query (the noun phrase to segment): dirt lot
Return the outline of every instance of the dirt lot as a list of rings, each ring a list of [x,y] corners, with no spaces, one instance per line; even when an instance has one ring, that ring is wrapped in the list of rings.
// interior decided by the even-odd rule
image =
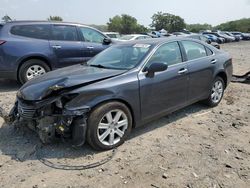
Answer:
[[[0,117],[0,187],[100,187],[141,187],[145,188],[179,187],[195,188],[210,187],[214,188],[235,187],[250,187],[250,85],[234,83],[229,86],[222,102],[217,108],[210,109],[198,104],[193,105],[135,130],[128,141],[118,149],[116,154],[112,160],[102,166],[92,169],[77,171],[66,171],[54,169],[46,166],[37,159],[37,154],[55,163],[74,165],[86,164],[99,161],[111,153],[105,152],[98,153],[94,151],[87,145],[79,149],[71,148],[69,144],[58,143],[48,146],[44,146],[36,151],[36,146],[40,146],[40,142],[37,136],[28,130],[16,131],[12,126],[4,124]],[[234,59],[234,73],[240,74],[250,71],[250,42],[242,42],[223,45],[224,50],[230,52]],[[16,91],[19,85],[11,81],[0,81],[0,106],[8,111],[13,104]]]

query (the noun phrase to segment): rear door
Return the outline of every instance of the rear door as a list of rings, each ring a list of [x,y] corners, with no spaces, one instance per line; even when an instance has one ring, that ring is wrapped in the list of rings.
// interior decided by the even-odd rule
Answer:
[[[156,50],[154,54],[147,63],[145,67],[149,67],[153,63],[167,63],[169,67],[166,71],[155,73],[154,77],[148,77],[145,72],[140,72],[138,76],[139,78],[140,88],[141,110],[141,114],[144,121],[146,121],[154,116],[162,114],[167,112],[173,110],[177,109],[185,105],[187,99],[188,87],[188,74],[187,63],[183,62],[181,53],[178,42],[172,42],[170,43],[164,44]]]
[[[200,43],[192,41],[182,41],[181,44],[183,45],[184,51],[186,55],[187,64],[189,72],[189,82],[188,101],[193,102],[194,102],[201,99],[205,97],[209,94],[210,88],[213,81],[213,77],[216,67],[217,60],[214,55],[212,51],[204,45]]]
[[[50,46],[54,53],[58,68],[81,63],[85,61],[83,54],[83,47],[82,42],[79,37],[76,26],[66,25],[59,25],[55,24],[57,25],[52,25],[51,38],[49,42],[50,42]]]
[[[109,45],[105,44],[104,44],[103,40],[104,42],[105,35],[104,35],[96,30],[93,29],[88,27],[80,26],[78,27],[80,35],[80,36],[83,42],[83,48],[85,59],[88,60],[90,59],[105,49],[109,47]]]

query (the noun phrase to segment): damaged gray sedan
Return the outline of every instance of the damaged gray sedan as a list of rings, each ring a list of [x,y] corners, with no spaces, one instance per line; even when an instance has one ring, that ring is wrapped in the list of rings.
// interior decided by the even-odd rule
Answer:
[[[30,127],[38,133],[43,143],[48,143],[57,138],[72,140],[74,145],[81,146],[87,141],[94,148],[100,150],[107,150],[119,146],[125,141],[133,127],[138,126],[191,104],[200,101],[204,101],[211,106],[215,106],[219,104],[223,96],[224,90],[230,81],[232,74],[232,61],[228,54],[200,41],[184,38],[168,38],[164,39],[154,39],[128,42],[115,45],[102,52],[86,64],[77,65],[53,71],[28,82],[18,91],[16,103],[10,114],[10,119],[16,123]]]

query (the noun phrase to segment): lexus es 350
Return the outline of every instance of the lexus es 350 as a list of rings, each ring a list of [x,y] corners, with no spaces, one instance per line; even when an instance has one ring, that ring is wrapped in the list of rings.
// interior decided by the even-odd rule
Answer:
[[[47,73],[28,82],[18,91],[15,105],[10,114],[10,119],[21,125],[25,125],[37,131],[43,143],[51,142],[58,136],[73,141],[74,145],[83,145],[86,140],[94,148],[100,150],[107,150],[121,145],[126,139],[130,133],[132,128],[136,127],[196,102],[201,101],[212,107],[218,105],[222,99],[224,91],[230,82],[232,74],[232,59],[228,54],[200,41],[194,39],[170,37],[166,38],[126,42],[112,46],[99,54],[84,65],[80,64]]]

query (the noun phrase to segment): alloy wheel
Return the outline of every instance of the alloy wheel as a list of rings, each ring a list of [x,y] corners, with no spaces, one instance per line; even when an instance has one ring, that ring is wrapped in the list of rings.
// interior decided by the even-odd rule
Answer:
[[[119,109],[110,111],[104,115],[98,125],[98,130],[97,132],[99,141],[104,145],[109,146],[111,146],[117,144],[122,138],[125,134],[126,129],[127,131],[128,125],[128,118],[125,113],[121,110],[117,110]]]
[[[214,84],[212,90],[211,98],[213,103],[218,103],[221,99],[223,95],[223,89],[224,91],[223,84],[220,80],[217,80]]]
[[[26,72],[27,81],[28,80],[30,80],[34,78],[42,75],[46,73],[46,71],[42,66],[38,65],[34,65],[30,66]]]

